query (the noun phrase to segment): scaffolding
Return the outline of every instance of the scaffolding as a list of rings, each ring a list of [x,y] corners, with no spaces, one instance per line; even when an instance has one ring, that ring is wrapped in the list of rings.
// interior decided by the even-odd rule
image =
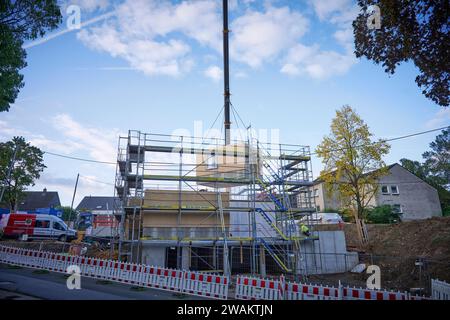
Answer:
[[[197,265],[210,265],[212,270],[231,274],[230,262],[233,258],[233,250],[240,253],[240,261],[249,261],[250,273],[263,273],[267,259],[272,259],[281,273],[297,275],[303,271],[299,266],[302,255],[302,243],[319,239],[310,216],[316,209],[311,192],[312,176],[310,148],[305,146],[265,143],[249,138],[245,141],[234,140],[230,145],[224,145],[223,139],[156,134],[130,130],[127,137],[119,137],[115,187],[116,202],[114,212],[119,222],[118,229],[119,238],[112,245],[113,250],[117,249],[120,260],[142,262],[143,250],[146,246],[159,246],[168,248],[176,253],[170,256],[172,265],[179,267],[192,267],[192,261],[196,261]],[[308,236],[301,233],[299,224],[306,224],[312,233]],[[189,259],[187,265],[183,263],[183,259]],[[185,248],[184,258],[181,248]]]

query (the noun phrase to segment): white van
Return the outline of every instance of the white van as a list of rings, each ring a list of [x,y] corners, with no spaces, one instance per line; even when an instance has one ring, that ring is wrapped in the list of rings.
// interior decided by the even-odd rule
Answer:
[[[304,217],[300,220],[303,224],[308,222],[311,224],[340,224],[344,223],[343,219],[341,217],[338,213],[323,213],[317,212],[319,213],[314,213],[312,214],[308,217]]]
[[[69,228],[64,222],[64,221],[57,217],[52,215],[37,214],[34,228],[32,238],[46,238],[57,239],[60,241],[69,241],[73,240],[77,238],[76,230]]]
[[[6,227],[4,229],[4,236],[9,237],[18,237],[26,235],[28,239],[57,239],[61,241],[69,241],[77,238],[77,234],[75,230],[68,228],[64,221],[54,215],[38,214],[30,214],[14,213],[9,215]]]

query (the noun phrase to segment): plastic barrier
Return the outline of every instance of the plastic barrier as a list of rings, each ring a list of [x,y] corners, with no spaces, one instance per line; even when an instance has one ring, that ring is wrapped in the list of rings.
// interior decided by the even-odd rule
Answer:
[[[283,285],[280,280],[276,280],[262,279],[242,276],[238,276],[237,281],[235,297],[236,299],[249,300],[279,300],[283,299]]]
[[[235,298],[242,300],[277,300],[281,299],[290,300],[429,300],[430,298],[422,296],[413,296],[406,292],[398,292],[382,290],[371,290],[362,288],[342,287],[344,286],[334,287],[290,282],[284,283],[282,276],[280,280],[272,280],[255,278],[243,276],[237,276]]]
[[[194,295],[210,297],[221,299],[227,299],[228,293],[228,278],[224,276],[215,275],[202,273],[198,272],[188,271],[184,272],[183,291]]]
[[[342,288],[343,294],[343,299],[346,300],[408,300],[408,293],[397,292],[380,290],[368,290],[370,289],[344,287]]]
[[[326,286],[301,284],[297,283],[292,283],[290,282],[286,284],[286,294],[285,299],[288,300],[341,300],[342,296],[340,288],[330,287]]]
[[[228,293],[229,280],[226,276],[197,272],[180,270],[129,263],[112,260],[107,260],[81,256],[76,256],[40,251],[15,248],[0,246],[0,262],[34,268],[42,269],[62,273],[66,273],[67,267],[71,265],[78,265],[82,276],[108,280],[128,284],[201,296],[219,299],[227,299]]]
[[[432,284],[432,295],[433,299],[440,300],[450,300],[450,284],[445,282],[438,279],[433,279],[431,280]]]

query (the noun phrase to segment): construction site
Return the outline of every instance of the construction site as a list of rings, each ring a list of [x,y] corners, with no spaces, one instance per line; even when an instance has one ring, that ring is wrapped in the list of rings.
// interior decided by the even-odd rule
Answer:
[[[96,181],[111,186],[111,194],[99,196],[86,196],[76,209],[74,205],[80,173],[76,179],[69,214],[63,222],[63,210],[58,211],[59,216],[48,218],[56,205],[50,204],[46,212],[23,211],[11,208],[4,216],[5,236],[0,245],[0,270],[18,283],[25,281],[17,270],[23,267],[69,274],[68,268],[77,267],[77,274],[90,279],[91,292],[85,293],[93,299],[108,297],[108,289],[96,288],[111,282],[152,290],[149,299],[158,299],[159,290],[164,290],[167,298],[188,295],[207,299],[272,300],[414,300],[449,299],[449,249],[450,220],[442,214],[436,189],[398,164],[387,166],[388,183],[376,181],[355,186],[359,193],[372,183],[374,192],[371,208],[382,206],[374,200],[377,193],[389,200],[389,206],[398,209],[397,218],[402,215],[402,206],[414,211],[414,219],[365,224],[367,208],[357,208],[352,221],[344,220],[344,211],[337,202],[337,197],[325,199],[325,180],[316,179],[311,157],[319,151],[312,152],[309,145],[286,144],[276,139],[262,139],[242,118],[231,102],[229,50],[228,0],[222,0],[223,30],[223,93],[223,105],[211,128],[218,124],[220,135],[181,135],[156,132],[151,128],[126,128],[117,140],[116,158],[109,161],[86,159],[65,155],[61,157],[115,167],[114,181]],[[91,225],[100,225],[106,232],[96,238],[80,227],[80,217]],[[383,268],[383,286],[370,284],[368,278],[372,267]],[[421,183],[424,201],[418,199],[405,185]],[[56,278],[49,281],[56,289],[50,299],[57,298],[62,286]],[[119,286],[111,291],[119,297],[129,297]],[[7,292],[16,290],[32,297],[33,290],[6,288]],[[40,280],[29,274],[35,288],[40,288]],[[15,164],[16,150],[8,170],[10,176]],[[37,198],[49,197],[46,187]],[[99,198],[107,204],[104,208],[96,202]],[[363,173],[364,177],[385,167]],[[400,201],[399,183],[405,200]],[[83,210],[82,202],[92,204]],[[76,213],[78,219],[71,219],[72,212]],[[38,238],[40,243],[27,243]],[[337,220],[325,218],[337,215]],[[84,298],[76,295],[69,298]]]
[[[119,240],[110,248],[117,249],[119,260],[176,268],[217,272],[227,275],[237,272],[266,275],[266,272],[291,274],[295,277],[314,273],[346,271],[357,265],[357,257],[338,259],[327,254],[346,253],[345,239],[334,232],[317,232],[309,216],[317,210],[310,189],[313,181],[310,148],[306,146],[261,142],[250,133],[240,139],[231,139],[231,114],[236,119],[240,118],[230,100],[228,2],[223,0],[223,55],[224,77],[223,137],[218,138],[167,135],[129,129],[128,135],[119,138],[116,169],[115,194],[118,200],[114,210],[119,222]],[[301,232],[302,226],[308,228],[308,233]]]
[[[120,239],[117,245],[120,259],[154,265],[209,271],[219,271],[228,274],[239,271],[265,274],[267,270],[297,275],[320,272],[324,261],[321,252],[320,236],[308,218],[315,209],[309,190],[312,180],[309,147],[303,146],[262,144],[257,141],[235,141],[231,144],[224,144],[224,140],[214,140],[192,137],[177,137],[130,131],[128,137],[121,137],[119,142],[116,181],[116,194],[119,200],[115,212],[120,221]],[[300,223],[307,224],[311,231],[308,237],[300,232]]]

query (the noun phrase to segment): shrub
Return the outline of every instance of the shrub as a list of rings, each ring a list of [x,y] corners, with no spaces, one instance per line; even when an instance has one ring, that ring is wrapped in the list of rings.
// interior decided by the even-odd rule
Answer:
[[[369,209],[367,209],[364,216],[365,223],[381,224],[398,223],[401,219],[401,214],[393,210],[393,208],[389,205],[384,205],[376,207]]]

